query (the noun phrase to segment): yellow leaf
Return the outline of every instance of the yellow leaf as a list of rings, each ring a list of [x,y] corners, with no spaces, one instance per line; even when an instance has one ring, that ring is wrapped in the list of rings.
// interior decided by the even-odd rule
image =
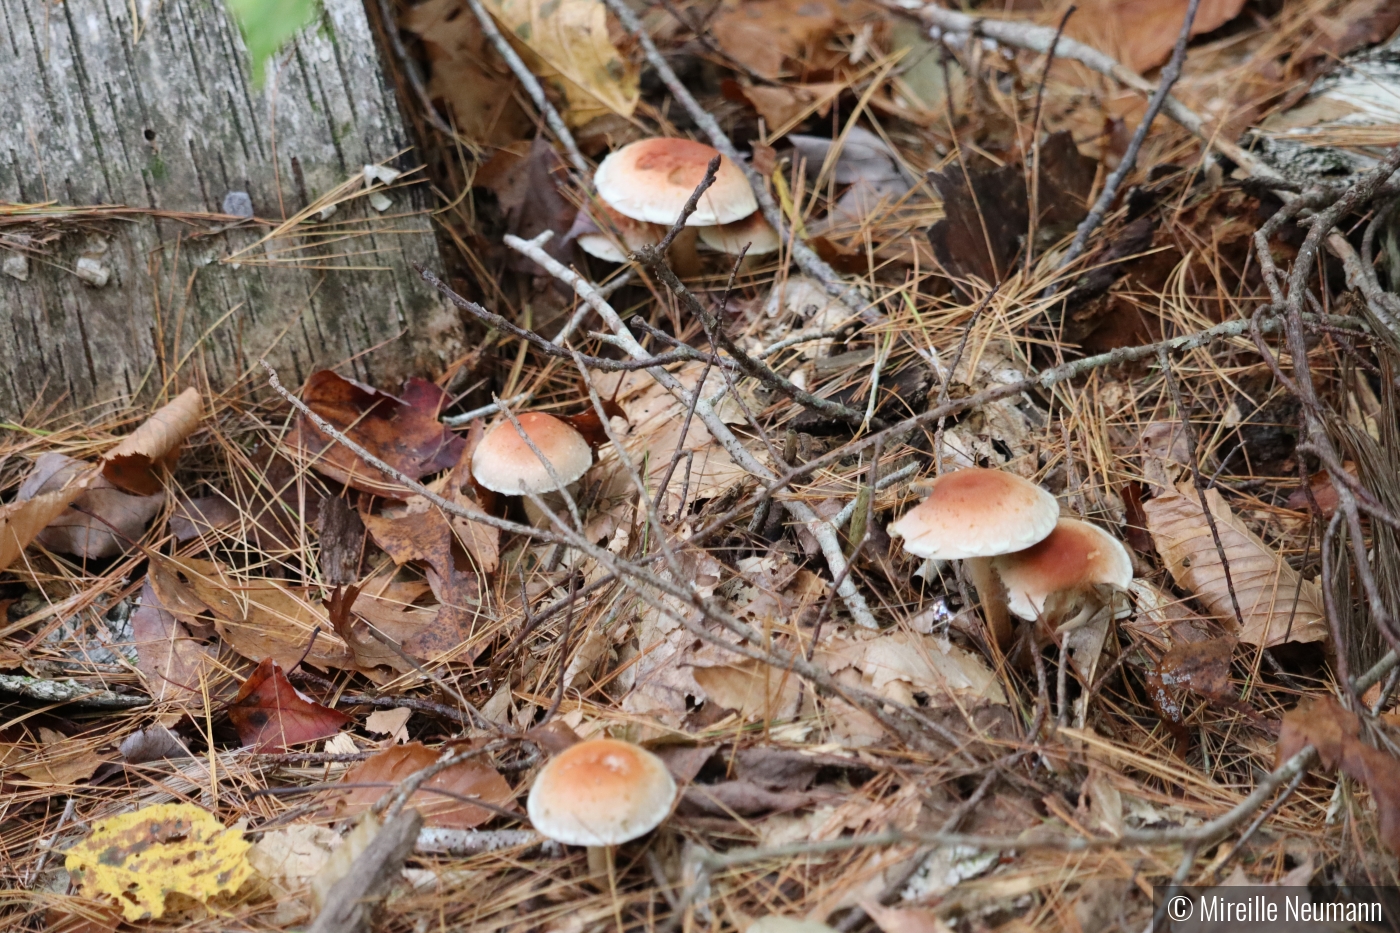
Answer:
[[[601,0],[485,0],[485,5],[517,46],[523,46],[535,60],[530,62],[532,69],[545,78],[560,77],[568,104],[568,120],[576,126],[610,111],[626,117],[631,115],[639,97],[639,71],[613,44],[609,37],[606,10]]]
[[[81,873],[80,895],[91,898],[110,897],[116,900],[128,922],[163,917],[167,894],[179,894],[203,902],[219,894],[235,892],[254,871],[246,856],[251,847],[237,831],[225,829],[211,813],[189,804],[160,804],[95,822],[91,834],[68,851],[65,868],[71,873]]]

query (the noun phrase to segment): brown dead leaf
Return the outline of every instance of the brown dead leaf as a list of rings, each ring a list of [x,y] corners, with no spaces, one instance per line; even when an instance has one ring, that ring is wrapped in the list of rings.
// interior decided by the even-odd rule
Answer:
[[[343,378],[330,370],[314,372],[303,390],[302,399],[313,411],[358,444],[413,480],[450,468],[457,461],[463,442],[438,420],[439,411],[447,399],[440,387],[417,377],[409,379],[400,398]],[[371,494],[400,499],[407,497],[409,492],[330,439],[305,417],[299,415],[288,445],[314,469],[332,479]]]
[[[186,626],[164,608],[149,576],[142,588],[139,607],[130,618],[133,646],[137,654],[136,666],[144,678],[147,691],[156,701],[172,701],[179,705],[198,706],[202,704],[201,680],[213,669],[213,658],[192,638]]]
[[[950,933],[950,928],[932,911],[925,908],[885,906],[873,900],[864,900],[861,906],[883,933]]]
[[[158,488],[152,496],[134,496],[114,487],[103,474],[91,478],[86,489],[71,503],[72,507],[55,516],[34,540],[49,550],[91,559],[116,555],[129,548],[142,536],[149,522],[159,510],[164,500],[164,492]],[[17,492],[16,500],[26,500],[68,488],[91,470],[91,465],[52,451],[41,455]]]
[[[169,522],[171,532],[180,544],[217,531],[233,527],[239,523],[241,516],[236,506],[223,496],[206,496],[189,499],[181,497],[176,500]]]
[[[1210,699],[1233,698],[1236,694],[1229,678],[1231,661],[1236,640],[1230,636],[1199,642],[1181,644],[1170,649],[1161,659],[1157,666],[1158,675],[1165,686],[1188,689]]]
[[[1284,716],[1278,742],[1275,768],[1282,764],[1309,744],[1314,746],[1323,765],[1329,769],[1336,768],[1369,788],[1377,811],[1380,839],[1393,852],[1400,852],[1400,761],[1360,740],[1361,725],[1357,715],[1343,708],[1329,693],[1304,702]]]
[[[524,153],[502,148],[478,171],[473,180],[474,187],[484,188],[495,193],[500,213],[505,217],[507,232],[528,240],[548,230],[555,234],[543,247],[551,256],[566,263],[571,261],[572,244],[565,236],[573,225],[578,210],[559,189],[567,184],[567,168],[552,145],[542,136],[537,136]],[[506,262],[514,270],[532,274],[536,268],[531,260],[512,251]]]
[[[761,85],[738,87],[739,95],[753,107],[775,131],[794,125],[814,114],[820,117],[825,117],[845,85],[838,82],[817,82],[819,83],[777,86]]]
[[[203,412],[199,391],[192,386],[156,412],[134,432],[103,457],[103,476],[116,488],[137,496],[152,496],[163,489],[161,474],[173,468],[183,441],[198,425]]]
[[[517,80],[487,41],[476,18],[460,0],[429,0],[409,8],[400,18],[400,26],[420,36],[431,65],[431,78],[427,86],[431,98],[448,102],[455,118],[454,125],[463,136],[483,146],[503,146],[528,136],[532,127],[531,120],[516,98]]]
[[[752,0],[724,7],[711,23],[711,33],[725,52],[764,78],[779,78],[787,58],[801,60],[809,66],[813,59],[812,52],[828,38],[839,24],[834,4],[804,0]]]
[[[388,646],[372,635],[364,621],[355,618],[352,609],[357,600],[359,589],[355,586],[335,588],[323,603],[327,609],[331,628],[348,646],[359,668],[374,679],[379,679],[367,673],[382,667],[400,673],[412,670],[412,665],[408,663]]]
[[[1181,28],[1189,0],[1091,0],[1080,14],[1070,19],[1066,32],[1112,54],[1134,71],[1143,73],[1167,61]],[[1201,0],[1191,30],[1191,36],[1203,35],[1220,27],[1239,14],[1244,5],[1244,0]]]
[[[744,780],[733,780],[712,784],[691,784],[684,789],[678,807],[679,813],[700,814],[720,817],[751,816],[771,812],[782,812],[839,800],[839,795],[831,791],[821,790],[802,792],[769,790],[753,782]]]
[[[646,464],[648,486],[653,489],[662,479],[679,440],[685,419],[685,408],[645,372],[593,373],[596,388],[601,396],[613,396],[626,413],[628,424],[621,437],[635,465]],[[687,502],[716,498],[748,477],[712,437],[699,418],[692,418],[680,449],[691,456]],[[614,500],[630,499],[635,492],[614,451],[610,447],[600,451],[597,463],[584,480],[604,482],[599,499]],[[663,514],[673,514],[680,505],[680,497],[687,464],[682,460],[671,480],[662,509]],[[673,375],[688,389],[696,385],[705,369],[702,363],[687,363]],[[708,397],[723,387],[723,376],[711,371],[702,390]],[[720,415],[733,424],[741,420],[741,413],[721,405]]]
[[[60,516],[99,476],[95,468],[78,476],[73,476],[63,488],[0,506],[0,570],[8,568],[31,542],[52,522]]]
[[[1234,635],[1243,643],[1268,647],[1287,642],[1318,642],[1328,638],[1321,593],[1316,583],[1304,580],[1271,548],[1238,519],[1216,489],[1207,489],[1206,498],[1215,520],[1229,565],[1230,575],[1245,627]],[[1209,612],[1228,626],[1235,626],[1235,616],[1223,567],[1195,488],[1183,482],[1176,489],[1142,504],[1150,533],[1174,581],[1200,599]]]
[[[261,752],[281,752],[294,745],[315,741],[335,735],[351,719],[344,714],[312,701],[294,688],[277,662],[266,657],[243,684],[228,708],[229,717],[237,730],[242,744]]]
[[[412,717],[412,710],[407,708],[397,708],[390,710],[377,710],[371,713],[366,721],[365,729],[373,734],[387,736],[396,744],[405,744],[408,740],[407,722]]]
[[[1309,476],[1308,490],[1300,487],[1291,493],[1286,501],[1286,507],[1296,511],[1306,511],[1312,509],[1312,503],[1316,502],[1320,517],[1329,520],[1338,506],[1339,498],[1327,471],[1323,470]],[[1356,464],[1347,460],[1342,467],[1355,478],[1356,473]]]
[[[478,759],[470,759],[436,775],[411,797],[409,804],[424,815],[424,825],[463,829],[469,829],[489,820],[493,815],[490,810],[475,806],[461,799],[474,797],[497,807],[509,807],[515,794],[500,773]],[[356,765],[345,773],[344,784],[365,786],[351,787],[340,799],[339,806],[343,815],[354,815],[368,809],[390,788],[410,775],[434,763],[445,753],[441,750],[429,749],[418,742],[392,747]],[[434,793],[432,789],[447,791],[452,795]]]
[[[326,615],[309,594],[267,578],[240,578],[229,569],[211,561],[188,558],[161,558],[152,556],[151,580],[166,610],[185,624],[199,624],[202,613],[213,614],[215,627],[225,643],[251,661],[270,657],[288,669],[305,655],[305,662],[321,668],[357,669],[349,648],[332,633]],[[312,631],[318,626],[320,630],[313,642]]]
[[[415,657],[426,659],[454,650],[472,638],[480,598],[478,578],[471,570],[467,556],[458,543],[451,524],[441,510],[421,498],[415,497],[393,515],[362,514],[361,518],[375,543],[397,563],[421,562],[426,565],[428,581],[440,604],[434,625],[413,634],[401,642],[403,649]]]
[[[105,762],[115,759],[115,754],[96,751],[92,741],[80,736],[68,737],[54,730],[41,726],[36,729],[40,740],[37,746],[27,743],[18,746],[18,754],[7,754],[2,758],[5,770],[25,777],[31,782],[43,785],[70,786],[89,779]]]

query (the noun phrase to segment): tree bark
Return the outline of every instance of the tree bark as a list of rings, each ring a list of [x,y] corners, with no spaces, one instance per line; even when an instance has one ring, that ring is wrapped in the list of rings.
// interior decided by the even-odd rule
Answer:
[[[422,162],[411,151],[392,86],[385,78],[361,0],[326,0],[323,16],[270,64],[265,88],[253,88],[240,34],[218,0],[0,0],[0,287],[0,420],[31,412],[117,406],[166,394],[174,383],[206,378],[215,389],[233,385],[264,356],[297,381],[324,366],[389,388],[405,375],[437,373],[463,350],[460,321],[412,272],[410,261],[440,267],[424,183],[386,191],[391,203],[377,211],[364,191],[323,220],[317,217],[260,244],[279,224],[374,163],[409,169]],[[250,201],[256,220],[235,217]]]

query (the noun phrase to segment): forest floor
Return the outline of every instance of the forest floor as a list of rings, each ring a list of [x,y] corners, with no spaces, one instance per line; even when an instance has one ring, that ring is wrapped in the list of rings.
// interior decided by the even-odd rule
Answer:
[[[424,270],[480,339],[444,372],[374,388],[323,370],[302,383],[260,367],[239,385],[210,387],[194,353],[166,363],[156,404],[96,415],[33,411],[0,434],[0,922],[16,929],[364,929],[348,909],[363,899],[381,930],[744,930],[773,915],[849,931],[1146,930],[1171,885],[1400,885],[1400,712],[1392,712],[1400,628],[1400,20],[1385,0],[1214,0],[986,5],[969,16],[910,0],[666,0],[639,13],[615,0],[433,0],[400,10],[396,71],[423,136],[426,173],[369,172],[347,199],[402,184],[433,184],[447,270]],[[999,630],[965,562],[913,557],[888,527],[928,495],[935,477],[974,466],[1026,478],[1127,546],[1132,582],[1065,590]],[[611,243],[622,263],[584,254],[579,236],[611,237],[591,175],[607,152],[648,136],[688,137],[713,146],[749,172],[775,248],[737,259],[682,230],[667,253]],[[575,742],[605,735],[641,744],[662,758],[681,790],[661,828],[615,849],[605,870],[532,829],[524,802],[541,765]],[[511,430],[526,411],[558,415],[589,439],[592,466],[563,493],[506,498],[478,484],[471,463],[489,428]],[[326,217],[310,218],[307,248],[337,250]]]

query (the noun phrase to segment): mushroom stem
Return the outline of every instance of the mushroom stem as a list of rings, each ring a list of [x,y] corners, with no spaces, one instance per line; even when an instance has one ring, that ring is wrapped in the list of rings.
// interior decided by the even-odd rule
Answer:
[[[590,878],[601,876],[605,878],[611,874],[615,848],[614,846],[587,846],[586,851]]]
[[[1005,590],[993,566],[990,557],[972,557],[965,560],[965,566],[978,594],[989,637],[997,646],[1004,653],[1010,646],[1013,633]]]

